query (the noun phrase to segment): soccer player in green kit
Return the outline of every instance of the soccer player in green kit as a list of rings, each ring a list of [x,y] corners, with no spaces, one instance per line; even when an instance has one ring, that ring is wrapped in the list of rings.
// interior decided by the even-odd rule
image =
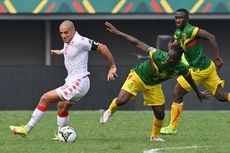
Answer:
[[[175,16],[175,21],[177,28],[174,34],[174,41],[172,45],[180,45],[184,50],[184,54],[191,68],[190,72],[193,78],[197,85],[201,84],[213,95],[220,101],[225,102],[230,102],[230,94],[224,91],[223,87],[224,85],[224,81],[220,79],[215,68],[219,69],[223,65],[223,61],[219,54],[218,46],[214,35],[211,34],[205,30],[199,28],[199,27],[189,24],[189,14],[187,10],[182,8],[177,10]],[[182,75],[177,79],[177,83],[174,89],[173,96],[173,102],[171,108],[171,118],[169,126],[162,128],[160,132],[163,134],[176,134],[177,132],[178,123],[183,107],[183,96],[187,94],[191,89],[190,85],[189,85]],[[201,38],[202,39],[208,40],[214,52],[214,63],[210,58],[205,55],[201,42]]]
[[[108,31],[123,38],[138,48],[142,50],[148,54],[149,59],[142,63],[137,66],[131,70],[119,93],[118,97],[113,99],[109,107],[100,118],[100,123],[105,124],[116,111],[118,107],[128,102],[132,96],[136,96],[138,91],[142,92],[144,99],[144,106],[150,106],[154,112],[155,118],[153,121],[151,134],[150,137],[150,141],[165,141],[159,137],[161,127],[162,127],[165,114],[164,111],[164,106],[165,100],[161,85],[160,83],[173,77],[174,76],[179,74],[184,76],[185,78],[190,84],[195,91],[199,99],[199,100],[206,99],[209,95],[206,93],[200,93],[197,88],[189,72],[189,67],[180,61],[183,50],[180,46],[174,46],[173,48],[169,49],[168,53],[152,47],[125,33],[118,30],[110,23],[106,22],[105,24]]]

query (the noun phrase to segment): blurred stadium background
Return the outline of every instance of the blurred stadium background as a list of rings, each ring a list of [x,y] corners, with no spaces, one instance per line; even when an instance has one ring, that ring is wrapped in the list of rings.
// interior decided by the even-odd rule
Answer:
[[[143,61],[135,56],[137,54],[143,55],[140,51],[121,39],[105,31],[104,21],[109,21],[116,25],[119,29],[128,33],[153,46],[160,46],[165,43],[164,39],[156,39],[161,35],[172,35],[175,29],[174,18],[174,14],[175,10],[182,7],[187,9],[191,12],[190,19],[191,23],[209,31],[215,35],[219,44],[220,53],[225,63],[224,68],[218,73],[226,82],[225,89],[230,92],[230,60],[229,43],[230,29],[230,0],[192,0],[188,1],[178,0],[74,0],[0,0],[0,74],[1,93],[0,96],[0,110],[31,110],[35,108],[41,95],[48,90],[53,89],[63,84],[66,73],[63,63],[63,57],[50,56],[50,49],[61,49],[63,45],[58,31],[58,27],[62,20],[68,19],[74,21],[76,27],[80,34],[108,45],[117,63],[119,77],[113,82],[106,82],[106,75],[108,68],[107,64],[101,56],[95,53],[90,53],[89,64],[89,70],[91,73],[91,88],[87,95],[71,109],[86,110],[92,110],[105,109],[108,105],[113,97],[117,96],[125,78],[131,68]],[[218,102],[213,98],[201,104],[193,92],[185,96],[185,110],[230,110],[230,105]],[[172,101],[172,91],[176,82],[175,78],[163,83],[163,87],[166,99],[166,109],[169,109]],[[142,97],[140,93],[134,101],[121,108],[127,110],[138,110],[149,109],[142,106]],[[213,52],[207,42],[204,41],[206,52],[212,58]],[[56,108],[53,105],[51,109]]]

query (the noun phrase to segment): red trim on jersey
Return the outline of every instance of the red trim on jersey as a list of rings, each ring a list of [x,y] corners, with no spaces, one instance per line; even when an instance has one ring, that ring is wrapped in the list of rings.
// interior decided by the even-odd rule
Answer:
[[[58,115],[60,117],[67,117],[69,115],[68,111],[66,112],[58,112],[57,116]]]
[[[37,107],[37,109],[38,109],[43,112],[47,111],[48,107],[43,106],[39,104]]]
[[[186,45],[186,49],[187,49],[196,44],[200,42],[202,40],[198,39],[196,39],[190,42]]]

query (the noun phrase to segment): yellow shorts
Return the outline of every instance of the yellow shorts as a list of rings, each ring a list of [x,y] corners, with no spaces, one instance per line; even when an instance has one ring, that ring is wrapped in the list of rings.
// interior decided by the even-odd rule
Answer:
[[[146,85],[134,71],[131,71],[128,76],[122,87],[122,89],[126,91],[135,96],[136,96],[138,91],[141,91],[143,95],[144,101],[144,105],[146,106],[150,106],[163,105],[165,102],[165,98],[163,93],[161,84],[151,85]]]
[[[223,88],[224,84],[224,80],[221,80],[217,74],[216,67],[215,69],[215,64],[212,62],[208,68],[200,71],[199,70],[195,71],[194,72],[191,68],[190,70],[190,74],[191,72],[192,77],[197,85],[198,85],[202,84],[206,89],[214,95],[216,92],[217,87],[220,83],[221,84]],[[187,82],[184,78],[185,77],[181,76],[177,78],[178,83],[187,91],[190,91],[192,88]]]

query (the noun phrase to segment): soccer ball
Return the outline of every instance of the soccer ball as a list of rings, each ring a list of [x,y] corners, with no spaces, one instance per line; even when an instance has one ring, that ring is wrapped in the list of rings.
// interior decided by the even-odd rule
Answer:
[[[64,126],[66,127],[62,127],[58,133],[58,138],[60,142],[64,142],[68,143],[71,142],[75,142],[75,141],[77,137],[77,135],[75,129],[69,126]]]

